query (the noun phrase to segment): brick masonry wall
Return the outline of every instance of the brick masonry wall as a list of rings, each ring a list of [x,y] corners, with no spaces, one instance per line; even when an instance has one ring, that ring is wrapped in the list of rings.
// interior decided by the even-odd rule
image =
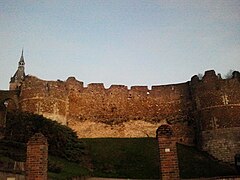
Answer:
[[[103,137],[154,137],[157,128],[164,123],[173,124],[174,131],[179,142],[187,144],[192,144],[196,133],[199,147],[210,152],[213,156],[217,157],[221,160],[231,162],[229,158],[214,154],[219,147],[210,145],[214,142],[217,144],[223,144],[223,135],[221,139],[212,135],[210,139],[205,137],[206,131],[216,135],[220,129],[225,133],[225,137],[231,137],[231,144],[238,144],[237,138],[239,137],[238,133],[232,134],[231,131],[232,128],[240,127],[240,75],[237,71],[232,79],[223,79],[216,75],[215,71],[206,71],[201,81],[196,75],[188,82],[179,84],[156,86],[152,86],[151,90],[144,86],[134,86],[129,89],[123,85],[113,85],[109,88],[105,89],[103,83],[94,83],[90,84],[86,87],[83,86],[83,82],[78,81],[73,76],[64,81],[45,81],[32,76],[27,76],[22,86],[20,97],[20,106],[23,111],[27,111],[42,115],[67,125],[77,132],[79,137],[86,137],[90,138]],[[232,145],[226,142],[224,148],[232,148]],[[237,145],[236,151],[240,151]]]
[[[21,88],[20,103],[22,110],[44,115],[46,117],[50,118],[68,126],[77,131],[80,137],[140,137],[155,136],[156,129],[163,123],[167,121],[173,122],[188,121],[191,108],[191,102],[189,88],[189,84],[185,83],[173,85],[153,86],[151,90],[144,86],[134,86],[129,89],[123,85],[112,85],[109,89],[105,89],[103,84],[99,83],[94,83],[90,84],[85,88],[82,82],[78,81],[73,77],[69,78],[65,81],[44,81],[32,76],[27,76]],[[133,128],[137,124],[142,124],[141,128]]]
[[[26,170],[26,180],[47,180],[47,176],[48,152],[48,145],[47,140],[41,133],[37,133],[32,137],[31,137],[27,144],[27,151]]]
[[[217,76],[214,71],[207,71],[204,76],[201,82],[196,76],[192,78],[191,84],[193,99],[195,103],[194,114],[195,112],[195,118],[198,122],[199,141],[199,145],[203,150],[208,151],[212,155],[218,159],[227,162],[233,163],[235,154],[240,152],[240,130],[239,132],[240,124],[240,77],[239,75],[231,79],[224,80]]]
[[[240,152],[240,130],[239,126],[234,128],[228,128],[212,130],[204,131],[202,133],[202,149],[209,152],[211,154],[216,158],[221,160],[225,162],[229,162],[233,164],[234,164],[234,156],[238,153]]]

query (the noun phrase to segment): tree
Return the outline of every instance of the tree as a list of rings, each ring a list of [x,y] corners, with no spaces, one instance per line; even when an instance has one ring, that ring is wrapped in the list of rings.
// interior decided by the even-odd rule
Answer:
[[[25,143],[36,133],[41,132],[48,139],[49,149],[49,154],[62,157],[70,161],[77,162],[81,162],[84,152],[85,154],[85,149],[83,143],[78,139],[77,134],[73,130],[66,126],[62,125],[55,121],[45,118],[42,116],[30,113],[24,112],[16,111],[14,112],[10,112],[7,114],[6,131],[5,139],[7,140],[20,142]]]

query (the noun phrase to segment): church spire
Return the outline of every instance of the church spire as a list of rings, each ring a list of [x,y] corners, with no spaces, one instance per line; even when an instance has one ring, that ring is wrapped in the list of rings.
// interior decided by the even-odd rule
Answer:
[[[22,52],[19,63],[19,66],[24,66],[25,64],[23,54],[23,50],[22,48]]]
[[[25,78],[25,70],[24,72],[25,67],[24,67],[25,65],[23,53],[23,48],[22,51],[20,59],[18,63],[18,68],[16,72],[12,78],[11,76],[10,85],[10,90],[14,90],[19,89],[21,85]]]

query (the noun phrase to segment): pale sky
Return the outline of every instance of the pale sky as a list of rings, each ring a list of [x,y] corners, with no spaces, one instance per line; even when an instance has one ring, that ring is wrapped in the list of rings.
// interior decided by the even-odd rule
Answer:
[[[0,0],[0,89],[7,89],[10,78],[16,71],[22,48],[24,48],[24,55],[26,66],[26,74],[30,74],[45,80],[65,80],[70,76],[75,76],[78,80],[83,81],[85,86],[90,83],[95,82],[104,83],[106,88],[113,84],[123,84],[129,87],[133,85],[144,85],[148,86],[186,82],[195,74],[202,73],[206,70],[213,69],[218,73],[225,74],[230,70],[240,70],[240,0],[226,0],[177,0],[173,1],[169,0],[48,0],[36,1],[32,0]]]

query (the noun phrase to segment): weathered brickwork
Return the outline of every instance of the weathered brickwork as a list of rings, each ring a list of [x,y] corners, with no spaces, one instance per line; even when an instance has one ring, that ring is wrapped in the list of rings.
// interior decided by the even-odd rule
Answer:
[[[195,76],[192,78],[191,83],[193,99],[193,102],[195,102],[195,118],[198,123],[199,145],[203,150],[207,151],[215,157],[226,162],[234,163],[234,157],[236,153],[240,153],[240,76],[239,72],[235,72],[233,79],[222,79],[216,75],[214,71],[207,71],[201,81]]]
[[[161,179],[164,180],[178,180],[180,179],[178,162],[177,149],[176,144],[178,140],[179,139],[175,137],[173,129],[168,125],[161,125],[157,130],[157,136],[159,148],[160,160],[160,165]]]
[[[234,128],[228,128],[220,129],[205,131],[202,132],[202,149],[203,149],[207,151],[218,159],[220,159],[226,162],[229,162],[234,163],[234,156],[238,153],[240,152],[240,130],[239,126]]]
[[[78,132],[79,137],[134,137],[155,136],[156,129],[164,122],[177,122],[188,121],[190,112],[192,107],[189,92],[189,83],[184,83],[175,85],[157,86],[153,86],[151,90],[143,86],[134,86],[129,89],[125,86],[121,85],[114,85],[107,89],[101,84],[93,83],[83,88],[83,83],[78,81],[74,78],[68,78],[67,81],[44,81],[32,76],[27,76],[21,88],[20,101],[20,105],[23,111],[30,111],[58,121],[69,126]],[[136,122],[142,124],[144,128],[134,128],[132,125]]]
[[[192,144],[197,143],[199,147],[221,160],[233,163],[235,153],[240,153],[239,139],[240,117],[240,76],[239,72],[234,72],[232,79],[223,79],[213,71],[207,71],[201,80],[196,76],[192,77],[191,81],[184,83],[170,85],[154,86],[150,89],[145,86],[134,86],[128,89],[125,85],[113,85],[107,89],[100,83],[92,83],[86,87],[72,76],[65,81],[45,81],[33,76],[26,76],[21,86],[21,90],[19,98],[19,106],[23,111],[27,111],[42,115],[57,121],[70,127],[78,133],[79,137],[86,137],[90,138],[99,137],[154,137],[157,128],[163,124],[170,124],[174,130],[177,141],[186,144]]]
[[[47,140],[41,133],[37,133],[28,141],[27,146],[27,151],[26,170],[26,180],[47,180],[47,176],[48,154],[48,145]]]

